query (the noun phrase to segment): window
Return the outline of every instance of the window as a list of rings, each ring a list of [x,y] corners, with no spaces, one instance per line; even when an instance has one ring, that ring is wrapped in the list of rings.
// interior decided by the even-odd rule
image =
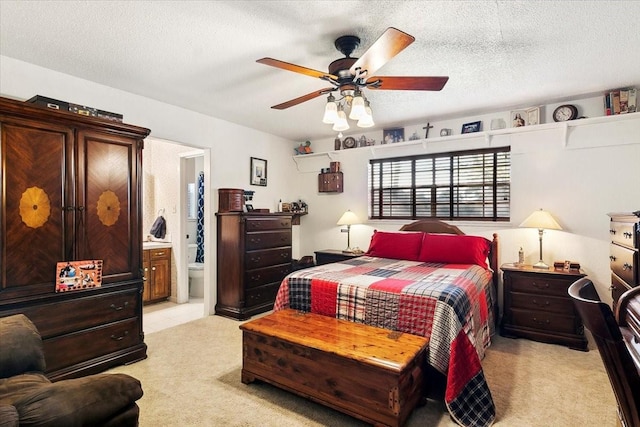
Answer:
[[[370,219],[410,219],[429,218],[453,220],[494,221],[510,221],[510,147],[443,153],[397,158],[370,160],[369,172]]]

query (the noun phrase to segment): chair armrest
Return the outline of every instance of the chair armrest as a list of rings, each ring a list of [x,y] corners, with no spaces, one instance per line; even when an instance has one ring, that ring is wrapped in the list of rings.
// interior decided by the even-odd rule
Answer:
[[[0,427],[19,427],[19,415],[15,407],[11,405],[5,404],[0,404]]]
[[[41,336],[35,326],[27,317],[21,314],[0,318],[0,341],[2,344],[0,347],[0,378],[8,378],[15,375],[27,372],[44,372],[46,366]]]

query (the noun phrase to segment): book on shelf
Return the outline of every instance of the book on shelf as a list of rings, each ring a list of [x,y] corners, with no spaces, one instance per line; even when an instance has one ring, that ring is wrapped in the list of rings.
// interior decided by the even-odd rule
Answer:
[[[629,113],[633,113],[637,111],[637,99],[636,88],[631,88],[630,90],[629,88],[628,103],[628,111]]]
[[[631,113],[637,112],[637,88],[626,88],[610,91],[604,95],[604,111],[605,115],[613,115]]]
[[[628,113],[628,91],[627,89],[623,89],[621,90],[620,91],[620,114],[624,114]]]

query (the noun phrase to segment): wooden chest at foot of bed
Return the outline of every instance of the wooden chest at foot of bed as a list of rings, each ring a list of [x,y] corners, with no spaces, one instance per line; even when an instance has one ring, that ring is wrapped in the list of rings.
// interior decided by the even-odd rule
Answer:
[[[311,313],[304,313],[292,310],[281,310],[267,316],[240,325],[243,332],[243,359],[242,382],[248,384],[258,379],[292,392],[342,412],[378,426],[402,426],[423,394],[425,360],[428,342],[426,338],[391,331]]]

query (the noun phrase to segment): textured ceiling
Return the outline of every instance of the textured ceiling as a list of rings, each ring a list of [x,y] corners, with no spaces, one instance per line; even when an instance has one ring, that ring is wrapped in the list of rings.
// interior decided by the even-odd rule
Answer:
[[[339,35],[355,34],[363,40],[353,57],[362,53],[389,27],[395,27],[414,36],[416,41],[381,68],[376,75],[413,76],[446,75],[451,78],[441,92],[399,91],[368,91],[377,128],[382,128],[558,101],[627,86],[640,86],[640,33],[636,25],[640,12],[639,1],[174,1],[0,1],[0,54],[298,141],[336,136],[329,125],[320,123],[326,97],[321,97],[285,110],[274,110],[269,107],[328,86],[321,80],[255,63],[258,58],[270,57],[325,72],[330,62],[343,56],[332,44]]]

